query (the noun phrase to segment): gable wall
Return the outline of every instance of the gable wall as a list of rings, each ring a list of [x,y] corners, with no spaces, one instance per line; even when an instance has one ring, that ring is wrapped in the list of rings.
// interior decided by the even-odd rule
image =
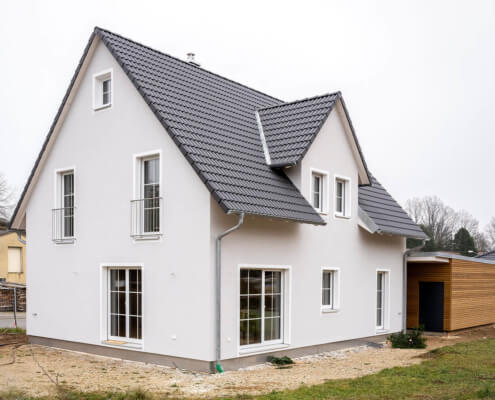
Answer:
[[[100,42],[41,174],[27,207],[28,257],[30,267],[28,277],[28,334],[101,345],[102,326],[107,320],[101,316],[101,263],[139,263],[144,265],[143,280],[143,321],[144,351],[202,359],[211,359],[213,350],[213,328],[211,314],[197,311],[214,309],[209,260],[209,192],[103,44]],[[157,149],[162,151],[163,236],[162,241],[134,242],[130,235],[130,201],[133,197],[133,155]],[[76,244],[55,245],[51,240],[52,209],[55,205],[55,169],[75,166],[76,211],[75,216]],[[94,112],[92,108],[92,75],[112,67],[114,74],[114,104],[111,109]]]
[[[376,269],[389,269],[390,287],[387,308],[389,323],[389,332],[400,330],[402,321],[402,255],[405,248],[405,239],[400,237],[372,235],[359,228],[357,221],[358,170],[345,133],[341,117],[334,108],[300,165],[285,171],[304,196],[309,197],[310,167],[328,171],[330,178],[330,214],[326,216],[327,226],[316,226],[257,217],[247,216],[241,228],[223,239],[222,250],[222,346],[224,358],[238,357],[239,351],[238,316],[239,266],[245,264],[263,266],[282,265],[291,266],[290,291],[290,347],[301,347],[375,335],[376,301]],[[340,268],[341,307],[338,313],[321,313],[321,270],[323,266]],[[351,178],[352,211],[350,220],[333,217],[333,185],[334,173]],[[219,233],[236,224],[238,217],[225,215],[215,202],[211,200],[212,232],[210,245],[213,249],[215,238]]]

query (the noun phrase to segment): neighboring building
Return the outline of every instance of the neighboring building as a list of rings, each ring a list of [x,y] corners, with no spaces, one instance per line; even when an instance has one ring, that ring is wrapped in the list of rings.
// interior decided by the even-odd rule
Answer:
[[[28,331],[32,342],[207,371],[219,360],[226,369],[265,360],[267,354],[308,354],[332,348],[333,343],[354,339],[376,340],[401,329],[403,322],[403,255],[406,237],[427,238],[368,170],[340,92],[287,103],[200,68],[196,62],[185,62],[97,27],[92,35],[12,218],[12,228],[29,230]],[[226,229],[238,227],[222,240]]]
[[[415,328],[421,325],[428,331],[452,331],[482,325],[495,323],[495,260],[463,256],[446,252],[420,252],[409,255],[408,260],[407,328]]]
[[[16,232],[11,231],[7,229],[8,221],[0,219],[0,282],[4,281],[8,282],[25,284],[26,280],[26,260],[25,245],[19,240]],[[25,239],[25,235],[23,233],[21,238]]]

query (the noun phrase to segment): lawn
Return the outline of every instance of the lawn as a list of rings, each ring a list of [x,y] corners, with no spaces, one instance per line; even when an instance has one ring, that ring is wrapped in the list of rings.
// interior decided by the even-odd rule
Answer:
[[[274,392],[265,395],[252,397],[248,396],[240,396],[235,399],[264,400],[339,399],[474,399],[482,398],[487,399],[495,399],[495,339],[485,339],[437,349],[427,354],[423,363],[414,366],[393,368],[384,370],[376,374],[354,379],[338,380],[332,380],[320,385],[305,387],[290,391]],[[80,393],[67,391],[62,389],[57,398],[61,400],[71,399],[96,400],[111,399],[118,400],[142,399],[142,400],[166,398],[141,392],[118,393]],[[11,400],[26,400],[30,398],[18,393],[10,392],[4,392],[0,398]]]

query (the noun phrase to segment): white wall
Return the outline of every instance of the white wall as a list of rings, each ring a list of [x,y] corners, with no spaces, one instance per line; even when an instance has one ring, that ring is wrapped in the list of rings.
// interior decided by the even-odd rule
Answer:
[[[291,265],[290,300],[290,347],[298,347],[376,335],[376,269],[389,269],[390,287],[388,301],[388,331],[397,331],[401,329],[402,279],[402,253],[405,248],[405,239],[397,237],[372,235],[359,228],[357,222],[358,172],[339,113],[333,110],[299,167],[288,171],[288,175],[300,188],[303,194],[309,199],[310,167],[328,171],[330,178],[330,214],[326,217],[329,223],[325,226],[316,226],[248,216],[241,228],[223,239],[222,258],[223,289],[222,294],[222,342],[223,358],[238,357],[239,334],[238,329],[238,269],[240,264],[269,265]],[[321,314],[321,270],[323,266],[340,268],[340,310],[336,313]],[[341,219],[333,217],[333,174],[340,174],[351,178],[352,213],[350,219]],[[210,246],[214,245],[216,234],[237,223],[237,216],[226,216],[215,202],[211,200],[212,236]]]
[[[213,359],[213,302],[212,281],[213,271],[209,262],[210,195],[206,188],[103,44],[99,44],[28,205],[27,217],[29,273],[27,277],[28,291],[28,334],[101,345],[102,333],[101,311],[100,263],[143,263],[143,325],[144,351],[207,360]],[[157,149],[162,151],[163,240],[155,242],[133,242],[130,236],[130,201],[133,197],[133,154]],[[55,245],[51,240],[51,210],[55,205],[55,169],[75,166],[76,210],[75,219],[76,243]],[[92,74],[113,67],[114,106],[110,109],[94,112],[92,108]]]
[[[104,46],[99,44],[27,207],[28,255],[28,334],[101,345],[106,321],[102,316],[101,263],[143,264],[143,351],[206,360],[214,360],[214,242],[217,234],[237,222],[236,216],[227,216],[212,199],[206,188]],[[309,167],[328,170],[332,181],[335,172],[352,178],[352,218],[338,221],[330,214],[327,226],[314,226],[248,216],[242,228],[223,239],[222,340],[223,358],[238,356],[238,268],[240,264],[291,265],[291,307],[290,345],[296,347],[375,335],[376,268],[390,269],[391,288],[389,314],[391,332],[401,328],[401,259],[405,239],[373,236],[359,229],[357,223],[357,169],[346,139],[338,113],[333,111],[300,166],[288,172],[304,194],[309,196]],[[135,243],[130,236],[130,201],[133,197],[133,155],[159,149],[162,153],[163,238],[159,241]],[[76,208],[75,227],[77,240],[74,244],[56,245],[51,240],[51,210],[55,205],[55,170],[75,166]],[[334,314],[321,314],[321,266],[338,267],[341,271],[341,310]],[[92,74],[113,67],[114,104],[111,109],[95,112],[92,108]]]

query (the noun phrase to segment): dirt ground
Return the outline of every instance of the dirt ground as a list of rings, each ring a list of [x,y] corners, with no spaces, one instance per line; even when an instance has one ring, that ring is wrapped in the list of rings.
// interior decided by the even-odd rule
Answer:
[[[295,364],[291,368],[281,369],[265,364],[241,370],[214,375],[186,372],[172,368],[108,358],[26,344],[21,345],[15,349],[15,362],[12,364],[12,350],[15,345],[9,344],[0,346],[0,390],[20,390],[35,396],[55,393],[55,385],[47,375],[51,376],[52,380],[76,390],[87,391],[122,391],[138,388],[154,392],[189,398],[204,398],[248,393],[255,394],[307,385],[322,383],[329,379],[352,378],[377,372],[385,368],[416,364],[422,361],[421,355],[427,351],[439,347],[456,343],[486,338],[495,338],[495,325],[455,333],[448,336],[428,336],[428,348],[424,350],[377,348],[363,346],[295,359]]]

